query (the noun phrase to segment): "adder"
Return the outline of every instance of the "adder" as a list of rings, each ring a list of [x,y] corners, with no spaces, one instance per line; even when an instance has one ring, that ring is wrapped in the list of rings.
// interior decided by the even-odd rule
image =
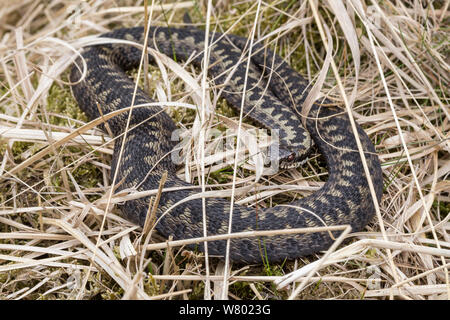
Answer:
[[[322,188],[308,196],[290,203],[263,209],[234,205],[232,212],[232,232],[327,226],[349,224],[353,231],[361,230],[373,216],[375,210],[366,175],[347,113],[326,99],[314,102],[303,124],[299,111],[308,93],[309,83],[277,55],[259,45],[254,46],[247,77],[245,77],[247,62],[242,58],[247,46],[247,39],[236,36],[211,33],[208,76],[217,84],[226,86],[221,94],[233,107],[240,108],[245,80],[248,89],[245,95],[244,115],[270,129],[277,129],[279,133],[279,163],[281,168],[294,168],[304,161],[312,145],[316,145],[326,162],[328,170],[328,179]],[[191,184],[177,177],[176,168],[170,157],[176,142],[172,141],[171,134],[178,127],[161,106],[133,107],[126,139],[122,140],[130,110],[107,120],[107,125],[114,136],[120,136],[116,141],[112,159],[111,174],[118,170],[117,181],[121,181],[119,189],[135,188],[139,191],[157,189],[163,173],[168,173],[164,188],[181,187],[174,191],[163,191],[157,211],[158,222],[155,227],[162,235],[176,239],[204,237],[202,199],[183,200],[199,192],[197,188],[190,188]],[[82,78],[82,64],[79,58],[74,65],[69,78],[73,84],[73,93],[80,107],[92,120],[122,108],[153,102],[140,88],[133,99],[135,84],[126,72],[139,66],[142,52],[139,46],[111,42],[84,48],[82,56],[87,65],[86,76]],[[269,237],[231,239],[229,256],[232,261],[248,263],[274,262],[309,255],[328,248],[335,239],[329,231],[303,234],[280,235]],[[148,45],[178,61],[189,61],[198,67],[202,67],[205,32],[195,28],[152,27],[149,31]],[[228,234],[230,200],[222,198],[205,198],[207,235]],[[357,129],[376,194],[376,201],[380,201],[382,194],[382,176],[380,164],[373,143],[358,124]],[[148,211],[149,197],[127,201],[121,205],[122,214],[132,222],[143,225]],[[101,37],[132,41],[140,44],[144,44],[144,28],[137,27],[113,30]],[[208,255],[223,257],[226,251],[226,240],[208,242]],[[123,142],[124,146],[122,159],[117,159]],[[195,247],[204,251],[203,242]]]

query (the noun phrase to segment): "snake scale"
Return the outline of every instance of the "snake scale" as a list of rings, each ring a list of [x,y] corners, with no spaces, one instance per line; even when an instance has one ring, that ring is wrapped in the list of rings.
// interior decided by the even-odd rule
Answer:
[[[280,132],[280,166],[287,168],[297,166],[305,157],[312,143],[316,145],[326,162],[328,169],[328,180],[320,189],[308,196],[287,204],[264,209],[233,205],[232,232],[326,226],[350,224],[353,231],[361,230],[374,215],[375,209],[348,115],[325,99],[311,107],[303,129],[301,118],[295,110],[302,105],[308,93],[308,82],[279,57],[256,49],[264,47],[255,45],[248,73],[244,109],[245,115],[268,128],[277,128]],[[164,187],[183,187],[175,191],[162,192],[157,212],[158,221],[156,228],[163,236],[184,239],[204,236],[201,198],[177,203],[199,192],[192,185],[176,177],[176,166],[168,155],[176,144],[171,139],[171,133],[176,129],[175,122],[158,106],[133,108],[120,165],[118,159],[122,138],[116,140],[112,159],[111,174],[118,168],[119,189],[136,188],[140,191],[157,189],[163,173],[167,170],[168,176]],[[110,43],[85,47],[82,55],[87,65],[86,77],[82,79],[80,58],[75,62],[70,75],[73,93],[80,107],[91,120],[122,108],[153,102],[140,88],[133,99],[135,83],[125,72],[139,66],[142,50],[136,46],[111,42]],[[309,255],[328,248],[338,233],[317,232],[256,238],[231,239],[229,256],[232,261],[247,263],[275,262]],[[216,84],[227,81],[223,96],[234,106],[240,106],[247,62],[240,60],[248,40],[231,34],[217,41],[210,48],[208,76],[213,77]],[[149,46],[179,61],[189,60],[195,65],[202,66],[205,32],[195,28],[182,28],[152,27],[149,31]],[[205,198],[207,235],[228,234],[230,200],[219,198]],[[372,143],[361,127],[356,125],[359,134],[377,197],[377,202],[381,199],[383,183],[380,164]],[[148,197],[127,201],[120,206],[125,218],[142,226],[147,214],[149,201]],[[115,30],[101,36],[144,44],[144,28],[136,27]],[[106,121],[114,137],[124,133],[128,117],[128,110]],[[226,240],[208,242],[208,255],[223,257],[226,251]],[[217,39],[221,34],[212,32],[209,39]],[[201,243],[195,246],[203,252],[205,246]],[[271,70],[265,65],[274,65]],[[151,54],[148,59],[153,62]]]

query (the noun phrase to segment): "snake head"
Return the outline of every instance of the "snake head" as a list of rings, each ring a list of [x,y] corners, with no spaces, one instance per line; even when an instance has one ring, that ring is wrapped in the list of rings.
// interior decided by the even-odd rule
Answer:
[[[283,145],[277,146],[270,146],[269,160],[272,162],[277,161],[280,169],[287,169],[296,168],[304,164],[307,159],[309,153],[309,149],[307,150],[303,149],[297,150],[289,146]]]

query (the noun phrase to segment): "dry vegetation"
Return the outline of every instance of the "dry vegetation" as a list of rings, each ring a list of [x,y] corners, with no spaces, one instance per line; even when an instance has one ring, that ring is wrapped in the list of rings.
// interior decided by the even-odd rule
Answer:
[[[87,38],[117,27],[145,25],[144,1],[1,0],[0,13],[0,233],[0,299],[197,299],[223,297],[234,299],[375,299],[448,299],[450,295],[450,228],[449,85],[449,1],[387,0],[381,2],[368,0],[316,1],[275,0],[265,1],[242,0],[192,1],[148,1],[151,25],[182,26],[184,12],[188,11],[196,27],[249,36],[252,29],[257,40],[267,36],[265,44],[273,48],[295,68],[314,83],[324,75],[321,90],[345,108],[344,92],[355,119],[364,127],[374,143],[382,163],[385,186],[383,198],[376,216],[363,232],[351,234],[350,240],[329,252],[280,265],[240,266],[230,265],[175,246],[168,249],[164,239],[148,228],[144,231],[121,218],[115,204],[136,194],[110,194],[109,166],[112,150],[111,139],[87,121],[73,100],[67,80],[68,71],[77,51],[94,40]],[[236,202],[248,205],[268,206],[309,194],[326,180],[326,170],[315,155],[303,169],[283,171],[272,177],[262,175],[251,163],[238,168],[233,178],[233,161],[217,165],[209,158],[197,158],[193,150],[189,162],[178,174],[197,182],[203,167],[207,173],[205,189],[229,195],[234,178]],[[201,70],[169,62],[158,67],[150,66],[150,94],[155,100],[175,102],[169,111],[179,123],[189,129],[194,141],[192,150],[202,146],[201,131],[214,127],[237,127],[240,118],[211,89],[205,104],[191,89],[204,86]],[[198,113],[209,114],[208,126],[202,126]],[[194,105],[209,107],[217,116],[200,107],[197,114]],[[330,55],[326,51],[328,40],[332,43]],[[217,141],[208,141],[208,147],[213,149]],[[244,188],[252,182],[253,189]]]

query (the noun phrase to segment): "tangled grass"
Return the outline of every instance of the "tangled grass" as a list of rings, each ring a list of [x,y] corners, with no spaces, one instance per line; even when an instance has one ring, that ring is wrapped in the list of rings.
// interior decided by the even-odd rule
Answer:
[[[449,113],[449,1],[341,0],[207,1],[147,1],[121,1],[7,0],[0,8],[0,243],[0,299],[7,299],[299,299],[446,299],[450,298],[449,177],[450,168]],[[129,27],[143,24],[182,26],[186,10],[196,27],[249,36],[253,31],[255,40],[262,39],[325,94],[344,108],[351,108],[353,116],[364,128],[374,142],[381,161],[384,177],[384,195],[374,219],[364,231],[347,235],[351,240],[325,253],[275,265],[234,266],[182,248],[190,241],[168,242],[153,231],[151,223],[142,229],[121,218],[115,204],[143,194],[115,193],[109,177],[113,140],[95,127],[99,122],[88,122],[72,98],[67,78],[69,67],[82,47],[96,41],[92,36],[119,27]],[[236,151],[213,153],[223,136],[205,140],[207,130],[243,127],[243,132],[254,127],[252,123],[243,123],[208,83],[202,71],[169,60],[159,66],[149,66],[140,78],[155,101],[173,101],[167,110],[192,139],[186,165],[178,171],[179,175],[200,185],[201,189],[230,197],[233,190],[236,203],[264,207],[307,195],[326,181],[326,171],[317,155],[313,155],[305,167],[268,176],[253,163],[233,167]],[[154,211],[160,190],[150,190],[155,196],[149,211]],[[192,88],[206,89],[201,96]]]

